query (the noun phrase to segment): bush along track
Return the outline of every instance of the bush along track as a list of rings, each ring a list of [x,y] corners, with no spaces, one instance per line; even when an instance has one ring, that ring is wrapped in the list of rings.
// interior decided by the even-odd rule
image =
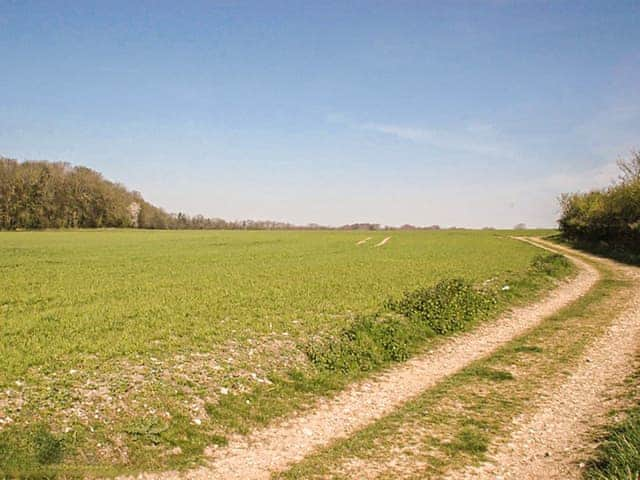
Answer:
[[[291,372],[287,378],[272,379],[272,384],[247,396],[232,396],[209,408],[209,414],[216,421],[227,422],[241,433],[248,432],[249,426],[268,421],[276,415],[284,413],[295,403],[316,408],[303,411],[267,428],[255,430],[251,435],[231,437],[227,446],[208,450],[212,457],[206,466],[184,473],[189,478],[265,478],[332,440],[346,436],[388,413],[474,360],[481,358],[587,292],[599,278],[595,269],[577,260],[580,270],[573,282],[563,284],[542,301],[535,304],[516,308],[498,320],[481,325],[471,331],[445,341],[446,336],[437,335],[428,322],[439,315],[420,316],[420,307],[409,318],[392,310],[436,299],[441,299],[442,289],[455,288],[457,294],[452,302],[443,302],[447,309],[459,304],[461,314],[446,332],[468,329],[481,319],[468,317],[468,323],[460,321],[471,310],[486,304],[486,317],[507,307],[509,302],[523,301],[543,286],[555,283],[547,272],[566,272],[569,267],[562,257],[553,255],[543,257],[532,266],[533,273],[519,279],[511,278],[508,290],[502,281],[472,289],[464,282],[448,282],[429,289],[421,289],[422,293],[410,292],[399,299],[388,302],[382,314],[371,318],[357,319],[352,326],[333,338],[323,339],[314,347],[308,349],[312,367],[306,372]],[[311,394],[325,394],[372,371],[387,366],[409,354],[424,351],[427,346],[433,349],[388,370],[381,375],[358,382],[330,399],[316,399],[310,404]],[[482,369],[475,372],[479,377],[503,379],[504,372]],[[145,475],[140,478],[173,478],[173,473]],[[423,332],[417,338],[408,332]]]
[[[639,329],[627,313],[633,311],[638,287],[616,267],[599,261],[602,279],[588,294],[523,335],[499,348],[495,353],[470,365],[395,411],[346,439],[340,439],[282,473],[282,478],[436,478],[463,479],[580,478],[581,447],[590,444],[589,439],[579,434],[587,429],[581,422],[594,422],[606,408],[606,398],[617,378],[617,373],[628,369],[627,351],[637,340]],[[632,477],[597,476],[595,465],[589,478],[636,478]],[[624,438],[629,441],[634,435],[626,423]],[[561,407],[553,416],[545,406],[549,404]],[[623,455],[630,458],[633,447],[626,443]],[[605,468],[604,451],[597,466],[601,471]],[[622,435],[616,435],[617,448],[623,445]],[[598,369],[605,362],[606,375]]]
[[[384,314],[358,317],[350,327],[342,331],[338,336],[314,342],[305,348],[310,361],[319,371],[345,374],[375,370],[390,363],[407,360],[423,346],[428,339],[449,335],[466,330],[471,326],[489,317],[507,305],[509,300],[499,294],[515,289],[522,295],[524,290],[533,290],[546,280],[563,276],[570,270],[570,264],[564,256],[556,254],[536,256],[527,275],[511,281],[509,285],[476,287],[463,279],[444,280],[433,286],[406,292],[401,298],[386,300]]]

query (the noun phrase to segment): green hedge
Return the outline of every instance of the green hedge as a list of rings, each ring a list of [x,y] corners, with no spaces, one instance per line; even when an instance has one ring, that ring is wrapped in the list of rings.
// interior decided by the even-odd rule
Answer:
[[[568,240],[594,244],[602,244],[613,248],[621,246],[636,251],[640,251],[640,152],[635,152],[629,161],[619,162],[622,172],[619,182],[605,189],[582,193],[564,194],[561,198],[562,213],[559,222],[560,230]]]

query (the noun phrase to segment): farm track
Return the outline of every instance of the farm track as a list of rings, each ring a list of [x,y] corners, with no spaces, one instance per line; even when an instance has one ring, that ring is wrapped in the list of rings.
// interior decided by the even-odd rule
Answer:
[[[591,456],[594,445],[589,436],[595,427],[605,423],[607,414],[616,404],[616,394],[620,393],[622,381],[633,373],[640,340],[640,269],[619,264],[587,255],[583,255],[593,260],[604,263],[632,281],[634,296],[603,334],[586,350],[577,366],[572,369],[567,379],[547,393],[538,406],[530,413],[522,415],[514,420],[515,428],[506,444],[496,446],[490,454],[490,460],[478,467],[469,467],[450,474],[448,479],[491,479],[500,478],[505,480],[548,479],[567,480],[583,478],[581,461]],[[566,252],[565,248],[557,248]]]
[[[488,355],[501,346],[587,293],[599,278],[598,270],[564,248],[566,254],[580,270],[572,281],[564,282],[544,299],[531,305],[514,309],[497,320],[480,326],[472,331],[455,337],[429,352],[388,370],[372,379],[358,383],[331,399],[320,400],[314,410],[286,419],[246,437],[238,436],[230,440],[228,446],[209,451],[211,455],[206,465],[187,472],[148,473],[126,478],[157,479],[185,478],[190,479],[263,479],[302,459],[313,451],[339,438],[347,437],[363,427],[389,413],[434,385],[444,378],[455,373],[470,363]],[[554,251],[561,249],[545,242],[534,241],[535,245]]]

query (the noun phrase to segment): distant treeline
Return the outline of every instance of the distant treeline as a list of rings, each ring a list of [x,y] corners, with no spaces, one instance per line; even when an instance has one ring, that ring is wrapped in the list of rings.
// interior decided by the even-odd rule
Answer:
[[[111,182],[92,169],[60,162],[34,161],[21,162],[0,156],[0,230],[59,228],[131,228],[164,229],[327,229],[332,227],[315,224],[300,226],[282,222],[249,220],[229,221],[218,218],[208,218],[201,215],[191,216],[181,213],[169,213],[145,200],[139,192],[129,190],[120,184]],[[337,228],[348,230],[386,230],[392,228],[372,223],[357,223]],[[437,225],[426,227],[417,227],[405,224],[401,229],[440,229]]]
[[[0,230],[58,228],[120,228],[125,227],[155,229],[260,229],[293,228],[290,224],[268,221],[246,221],[229,222],[221,219],[168,213],[146,201],[139,192],[127,190],[123,185],[106,180],[100,173],[88,168],[59,162],[33,161],[20,162],[0,156]]]
[[[571,240],[595,244],[607,244],[613,247],[623,247],[636,251],[640,251],[640,152],[633,152],[630,159],[619,161],[621,175],[618,182],[605,189],[581,193],[564,194],[561,198],[562,215],[558,222],[564,236]]]

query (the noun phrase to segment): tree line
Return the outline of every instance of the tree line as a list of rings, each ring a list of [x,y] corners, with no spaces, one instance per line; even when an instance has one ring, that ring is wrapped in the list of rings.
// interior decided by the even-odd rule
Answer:
[[[570,193],[562,195],[560,200],[561,208],[561,216],[559,220],[559,227],[564,236],[573,241],[627,248],[633,251],[640,251],[640,151],[632,152],[630,159],[618,161],[621,172],[619,179],[609,187],[584,193]]]
[[[0,156],[0,228],[8,230],[23,229],[63,228],[130,227],[138,226],[146,228],[166,228],[169,221],[169,214],[145,201],[139,193],[130,191],[120,184],[108,181],[99,173],[91,169],[60,162],[30,161],[20,162]]]
[[[170,213],[146,201],[139,192],[128,190],[125,186],[105,179],[102,174],[84,166],[73,166],[65,162],[26,161],[22,162],[0,156],[0,230],[63,228],[134,228],[157,229],[248,229],[257,230],[280,229],[302,229],[309,230],[330,229],[331,227],[315,224],[299,226],[284,222],[255,220],[228,221],[220,218],[209,218],[202,215],[191,216],[184,213]],[[383,230],[392,228],[370,223],[356,223],[337,228],[348,230]],[[407,225],[400,228],[426,228]],[[425,227],[434,230],[439,226]]]
[[[59,228],[135,228],[158,229],[278,229],[297,228],[293,225],[281,222],[248,220],[230,221],[198,215],[192,216],[182,213],[172,214],[146,201],[139,192],[129,190],[121,184],[109,181],[98,172],[84,166],[73,166],[65,162],[26,161],[22,162],[0,156],[0,230]]]

